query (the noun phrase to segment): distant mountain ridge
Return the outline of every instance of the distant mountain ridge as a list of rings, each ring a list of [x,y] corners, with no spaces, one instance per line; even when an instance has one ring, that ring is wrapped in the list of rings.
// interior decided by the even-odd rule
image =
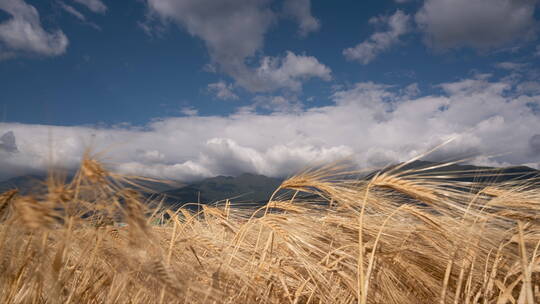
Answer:
[[[235,177],[227,176],[218,176],[204,179],[200,181],[187,184],[176,182],[165,181],[161,182],[157,181],[138,180],[137,183],[145,187],[139,189],[148,196],[164,196],[167,204],[176,204],[201,202],[202,203],[212,203],[221,200],[232,199],[236,202],[258,202],[269,198],[271,194],[281,183],[282,179],[269,177],[261,175],[245,173]],[[46,175],[28,175],[9,179],[0,183],[0,193],[12,189],[17,189],[24,194],[34,193],[42,191],[45,187],[44,182],[47,177]],[[67,180],[72,179],[69,176]]]
[[[428,170],[422,171],[422,175],[427,177],[447,174],[446,179],[454,181],[486,183],[498,183],[511,181],[528,180],[536,178],[540,178],[540,171],[526,166],[495,167],[479,166],[460,164],[445,165],[434,169],[429,169],[427,168],[443,165],[443,163],[424,161],[419,160],[403,166],[397,171],[416,170],[428,169]],[[535,183],[539,183],[538,179]]]
[[[143,191],[146,195],[156,197],[163,196],[167,205],[180,205],[186,203],[212,203],[229,199],[236,203],[261,203],[267,200],[284,179],[248,173],[245,173],[235,177],[229,176],[218,176],[187,184],[182,184],[175,182],[146,181],[142,180],[144,187]],[[401,167],[398,171],[403,172],[409,170],[422,170],[421,175],[427,177],[431,176],[453,181],[468,182],[497,183],[515,180],[530,180],[534,179],[534,183],[540,185],[540,171],[528,167],[522,166],[499,168],[468,165],[459,165],[455,164],[436,168],[440,163],[424,161],[415,161]],[[0,193],[10,189],[17,188],[23,193],[29,193],[43,187],[44,175],[31,175],[13,178],[0,183]],[[387,171],[401,165],[397,164],[382,170]],[[381,171],[375,171],[365,177],[368,178]]]
[[[184,202],[195,202],[210,203],[227,199],[232,199],[236,202],[259,202],[268,199],[274,190],[280,185],[283,180],[278,178],[273,178],[262,175],[245,173],[236,177],[226,176],[219,176],[205,179],[201,181],[190,184],[188,186],[163,192],[170,200],[180,200]]]
[[[12,189],[19,189],[19,191],[23,193],[27,193],[36,189],[42,187],[42,182],[46,179],[46,175],[25,175],[16,177],[0,182],[0,193]]]
[[[43,191],[45,186],[44,182],[47,178],[47,174],[32,174],[30,175],[25,175],[12,178],[4,181],[0,181],[0,193],[12,189],[17,189],[24,194],[28,194]],[[133,181],[140,186],[143,191],[160,192],[166,191],[184,186],[186,184],[174,181],[162,181],[140,178]],[[70,175],[64,178],[68,183],[73,177],[73,175]]]

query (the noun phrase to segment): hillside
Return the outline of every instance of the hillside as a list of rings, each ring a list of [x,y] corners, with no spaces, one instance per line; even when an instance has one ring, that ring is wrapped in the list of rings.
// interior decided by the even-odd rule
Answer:
[[[423,176],[436,177],[447,180],[465,182],[488,183],[497,183],[533,179],[540,177],[540,171],[526,166],[498,167],[477,166],[461,164],[455,164],[439,167],[442,163],[423,161],[415,161],[400,168],[398,171],[415,171],[415,175],[420,169]],[[398,165],[389,168],[383,171],[390,170]]]
[[[236,203],[245,202],[258,202],[267,200],[273,191],[278,187],[282,180],[275,178],[267,177],[263,175],[245,173],[236,177],[226,176],[219,176],[205,179],[201,181],[190,184],[188,186],[163,192],[169,199],[170,202],[197,202],[210,203],[226,199],[233,199]]]

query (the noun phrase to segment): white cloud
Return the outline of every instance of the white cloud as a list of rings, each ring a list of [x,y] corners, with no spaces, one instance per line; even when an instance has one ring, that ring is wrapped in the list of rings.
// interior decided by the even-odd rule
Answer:
[[[72,0],[80,4],[85,6],[90,10],[95,13],[99,13],[104,14],[107,10],[108,9],[106,5],[100,0]]]
[[[284,3],[284,13],[296,19],[299,24],[299,29],[298,31],[300,36],[305,36],[312,32],[319,30],[320,26],[320,21],[316,18],[312,16],[311,11],[311,0],[286,0]]]
[[[223,117],[194,116],[162,119],[151,123],[142,128],[106,128],[50,126],[4,123],[0,123],[0,135],[13,130],[19,152],[0,156],[3,177],[16,175],[47,168],[49,157],[49,133],[53,136],[54,159],[69,167],[76,166],[87,144],[93,142],[95,150],[108,149],[105,159],[111,167],[125,173],[186,180],[222,174],[226,175],[247,172],[276,176],[291,174],[307,165],[339,159],[352,155],[352,160],[362,167],[382,166],[392,162],[405,161],[438,145],[449,138],[456,138],[454,142],[442,148],[433,156],[440,160],[466,155],[478,154],[477,162],[484,164],[526,164],[538,166],[540,158],[539,152],[540,114],[537,110],[540,105],[539,93],[521,94],[512,83],[491,80],[486,74],[471,78],[439,85],[443,93],[429,96],[411,97],[398,87],[371,83],[360,83],[337,90],[332,96],[333,104],[291,112],[280,111],[265,115],[245,111]],[[487,161],[486,156],[500,155]]]
[[[78,19],[84,24],[92,27],[97,30],[101,30],[101,27],[96,24],[92,22],[87,21],[87,19],[85,15],[80,12],[72,6],[68,5],[62,1],[58,1],[59,6],[65,11],[72,15]]]
[[[395,14],[391,16],[384,16],[370,19],[370,24],[382,24],[389,28],[385,31],[378,31],[371,35],[370,38],[352,48],[346,48],[343,52],[347,59],[358,61],[363,64],[367,64],[374,60],[379,54],[389,49],[400,41],[399,38],[403,35],[410,31],[410,16],[404,13],[400,10],[397,10]]]
[[[529,65],[526,63],[522,63],[512,62],[506,61],[508,62],[500,62],[495,64],[495,68],[496,67],[500,69],[511,70],[509,71],[516,70],[521,70],[527,67]]]
[[[217,2],[213,0],[147,0],[150,12],[166,20],[175,22],[184,28],[192,35],[200,38],[205,42],[213,62],[219,66],[220,70],[238,80],[244,80],[249,79],[251,74],[245,63],[246,58],[254,56],[256,51],[262,47],[265,33],[274,20],[275,15],[268,6],[269,0],[226,0]]]
[[[22,0],[5,0],[0,2],[0,9],[8,13],[12,17],[0,25],[0,58],[9,58],[14,57],[20,54],[34,54],[48,56],[56,56],[65,53],[68,43],[68,39],[61,30],[56,30],[49,32],[44,29],[40,22],[39,14],[35,7],[26,3]]]
[[[136,149],[137,157],[147,162],[154,163],[158,163],[164,159],[165,157],[163,153],[162,153],[158,150],[142,150],[138,149],[137,151]]]
[[[252,92],[265,92],[282,89],[301,89],[302,81],[327,73],[328,68],[319,63],[314,57],[297,55],[288,52],[284,59],[272,57],[263,57],[259,67],[253,66],[257,53],[262,48],[265,34],[269,28],[277,19],[276,15],[269,6],[271,0],[225,0],[221,1],[207,0],[147,0],[151,18],[156,15],[165,21],[171,21],[186,29],[190,34],[203,40],[209,52],[212,62],[205,67],[211,67],[213,72],[222,72],[230,76],[235,80],[235,84]],[[300,31],[315,31],[314,22],[308,10],[308,2],[302,2],[294,4],[285,3],[300,21]],[[311,69],[304,72],[299,69]],[[289,63],[296,66],[287,67]]]
[[[189,116],[197,116],[198,114],[198,110],[192,107],[184,107],[181,109],[181,113],[184,115]]]
[[[521,94],[525,94],[540,95],[540,82],[538,81],[526,81],[519,83],[516,88],[516,91]]]
[[[407,86],[402,90],[402,94],[407,97],[409,97],[409,98],[418,96],[421,92],[419,88],[418,83],[413,83]]]
[[[280,88],[287,88],[293,91],[301,91],[303,81],[313,78],[319,78],[323,80],[328,81],[332,79],[330,68],[319,62],[316,58],[311,56],[297,55],[288,50],[284,58],[274,57],[263,57],[261,61],[260,66],[255,70],[256,81],[262,85],[257,91],[271,91]]]
[[[257,108],[262,109],[268,110],[274,112],[288,112],[290,113],[295,112],[299,112],[303,109],[303,105],[299,99],[293,96],[289,97],[281,96],[268,96],[260,95],[253,98],[254,103],[249,106],[245,107],[240,111],[250,111],[254,112]]]
[[[536,22],[534,15],[536,0],[425,0],[424,4],[415,17],[416,22],[425,35],[425,41],[430,46],[441,49],[464,47],[483,49],[502,46],[508,43],[533,36],[536,30]]]
[[[58,2],[61,8],[70,14],[82,21],[86,21],[86,17],[80,12],[73,7],[61,1]]]
[[[215,94],[217,98],[224,100],[236,100],[240,98],[233,92],[234,88],[232,84],[227,84],[224,80],[223,82],[222,80],[215,83],[208,84],[207,88],[210,92]]]

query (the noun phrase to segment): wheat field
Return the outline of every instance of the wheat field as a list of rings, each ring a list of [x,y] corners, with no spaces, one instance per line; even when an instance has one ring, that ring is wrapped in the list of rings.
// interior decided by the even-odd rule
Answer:
[[[257,209],[234,206],[227,201],[219,204],[170,209],[160,206],[160,199],[141,195],[134,187],[125,187],[131,179],[107,171],[98,161],[87,157],[73,179],[67,183],[53,174],[46,182],[46,190],[23,196],[13,189],[0,195],[0,303],[450,303],[540,303],[540,191],[533,180],[493,184],[476,182],[449,182],[446,174],[428,175],[426,170],[388,170],[366,179],[353,178],[354,174],[338,164],[304,171],[284,181],[265,205]]]

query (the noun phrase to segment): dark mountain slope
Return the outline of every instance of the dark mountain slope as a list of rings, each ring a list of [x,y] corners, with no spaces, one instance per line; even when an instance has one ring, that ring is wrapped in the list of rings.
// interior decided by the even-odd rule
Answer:
[[[156,198],[163,196],[167,205],[181,205],[185,203],[209,203],[229,199],[238,204],[247,203],[261,204],[267,201],[273,192],[281,183],[283,179],[266,177],[267,176],[246,173],[236,177],[226,176],[219,176],[206,179],[186,185],[175,182],[138,180],[137,183],[145,187],[141,190],[146,196]],[[453,165],[436,168],[440,163],[421,161],[415,161],[396,170],[412,177],[419,176],[450,181],[469,182],[495,183],[527,180],[532,184],[540,186],[540,171],[524,166],[500,168],[484,167],[469,165]],[[45,176],[31,175],[13,178],[0,183],[0,193],[10,189],[17,188],[24,194],[42,190]],[[395,169],[397,165],[381,170],[384,171]],[[372,176],[377,173],[374,172],[364,178]]]
[[[436,168],[431,167],[441,166],[441,163],[422,161],[415,161],[400,168],[396,171],[401,172],[410,170],[412,175],[418,175],[443,179],[453,181],[467,182],[488,183],[496,183],[529,180],[539,182],[540,175],[540,171],[524,166],[503,167],[499,168],[458,164],[454,164],[447,166],[443,166]],[[392,167],[382,171],[392,170]]]
[[[40,191],[40,189],[43,189],[43,182],[47,176],[41,175],[24,175],[26,176],[21,176],[9,179],[5,181],[0,182],[0,193],[12,189],[18,189],[22,193],[29,193],[35,191]]]
[[[163,192],[170,200],[184,202],[197,202],[210,203],[227,199],[232,199],[236,202],[257,202],[267,200],[271,194],[279,185],[283,181],[280,179],[267,177],[262,175],[258,175],[246,173],[236,177],[224,176],[219,176],[203,180],[178,189],[171,190]]]

